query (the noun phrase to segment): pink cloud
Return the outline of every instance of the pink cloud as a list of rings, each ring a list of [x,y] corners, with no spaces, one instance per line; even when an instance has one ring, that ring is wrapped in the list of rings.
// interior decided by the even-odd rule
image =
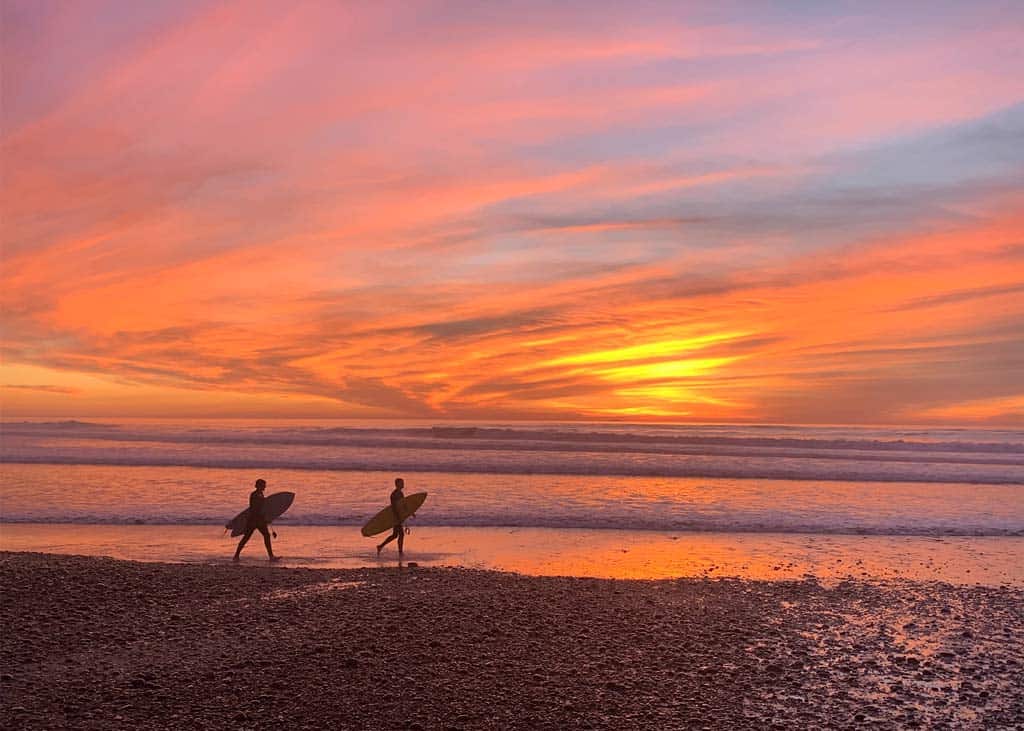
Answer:
[[[972,345],[962,332],[1021,314],[1013,295],[1020,262],[1006,255],[1024,231],[1018,196],[998,189],[997,181],[949,180],[964,190],[959,199],[913,201],[863,234],[881,206],[835,212],[816,198],[822,188],[841,192],[857,166],[842,157],[880,138],[901,138],[1005,108],[1024,97],[1024,74],[1005,73],[1013,38],[1004,31],[957,32],[954,40],[877,34],[849,41],[832,25],[763,29],[744,18],[712,25],[600,8],[586,23],[554,5],[544,12],[434,21],[428,12],[412,18],[401,5],[263,4],[216,4],[154,23],[129,41],[98,49],[62,89],[15,111],[3,141],[5,242],[2,300],[9,352],[25,362],[180,388],[253,390],[339,400],[354,406],[444,414],[498,413],[665,414],[655,401],[676,388],[691,400],[669,405],[696,418],[811,418],[815,408],[792,394],[834,388],[848,395],[851,410],[867,369],[928,373],[934,354],[919,349],[928,338],[949,349]],[[597,372],[550,372],[533,365],[582,350],[651,345],[692,337],[709,325],[751,335],[727,353],[700,355],[707,368],[648,368],[679,383],[614,384]],[[47,38],[66,37],[81,19],[81,8],[54,6]],[[1001,309],[994,314],[950,293],[987,288]],[[999,397],[967,383],[963,403]],[[932,414],[924,394],[900,413]],[[32,64],[69,63],[57,52]]]

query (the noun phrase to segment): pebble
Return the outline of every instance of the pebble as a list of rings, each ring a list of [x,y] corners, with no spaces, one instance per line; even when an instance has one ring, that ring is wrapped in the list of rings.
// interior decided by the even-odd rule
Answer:
[[[0,717],[17,718],[31,708],[36,726],[148,727],[155,716],[179,728],[272,727],[377,728],[385,717],[409,728],[823,728],[870,724],[881,727],[957,727],[963,717],[984,717],[996,728],[1024,724],[1014,691],[1024,630],[1019,588],[936,587],[898,579],[881,585],[852,579],[834,587],[809,581],[765,582],[713,579],[642,582],[523,577],[487,571],[421,568],[417,571],[288,569],[270,572],[258,567],[178,566],[0,552],[0,683]],[[332,581],[360,582],[359,591],[296,591]],[[955,666],[969,652],[963,672]]]

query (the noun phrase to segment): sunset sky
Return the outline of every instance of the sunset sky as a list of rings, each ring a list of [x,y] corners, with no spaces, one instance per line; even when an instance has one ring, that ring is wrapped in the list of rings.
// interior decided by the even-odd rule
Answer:
[[[2,412],[8,416],[226,416],[601,419],[815,423],[1024,423],[1024,4],[1018,2],[638,3],[48,2],[2,0]]]

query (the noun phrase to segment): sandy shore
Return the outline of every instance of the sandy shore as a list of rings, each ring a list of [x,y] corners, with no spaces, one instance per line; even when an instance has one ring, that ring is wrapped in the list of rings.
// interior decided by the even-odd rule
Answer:
[[[406,567],[356,570],[148,564],[97,558],[0,553],[0,714],[8,728],[652,728],[844,728],[873,722],[884,727],[1024,727],[1024,590],[903,581],[819,583],[692,579],[649,581],[527,577],[484,571]]]
[[[966,585],[1011,586],[1024,589],[1024,537],[990,536],[884,536],[748,533],[707,533],[499,527],[416,527],[406,541],[407,559],[426,567],[456,567],[503,571],[535,576],[567,576],[626,579],[729,578],[801,581],[809,576],[829,585],[845,580],[908,580]],[[218,526],[187,525],[0,524],[0,551],[31,552],[110,557],[137,562],[228,564],[237,543]],[[345,569],[390,567],[398,563],[394,544],[379,557],[373,549],[379,538],[366,538],[350,526],[286,526],[279,526],[275,549],[286,567]],[[243,564],[263,565],[266,558],[262,543],[250,542],[242,556]]]

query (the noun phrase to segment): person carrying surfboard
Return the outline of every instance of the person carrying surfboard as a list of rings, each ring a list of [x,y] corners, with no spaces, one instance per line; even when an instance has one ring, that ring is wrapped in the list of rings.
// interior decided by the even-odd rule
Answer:
[[[406,531],[401,518],[401,503],[404,498],[404,480],[401,478],[395,478],[395,488],[390,495],[390,500],[391,508],[394,514],[395,522],[391,535],[376,547],[378,556],[382,549],[389,543],[397,538],[398,542],[398,550],[399,556],[403,556],[404,540],[404,535]]]
[[[245,531],[237,547],[233,560],[237,562],[240,558],[240,553],[254,532],[258,530],[263,536],[266,549],[270,561],[279,560],[273,553],[270,532],[264,510],[266,500],[264,493],[267,484],[263,478],[255,481],[255,488],[249,499],[249,509]]]

